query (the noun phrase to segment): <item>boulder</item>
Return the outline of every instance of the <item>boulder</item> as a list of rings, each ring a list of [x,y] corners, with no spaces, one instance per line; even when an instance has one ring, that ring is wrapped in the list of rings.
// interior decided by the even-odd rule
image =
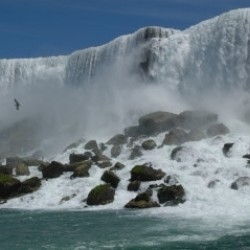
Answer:
[[[24,158],[20,158],[20,161],[24,164],[29,167],[30,166],[35,166],[39,167],[40,165],[44,163],[44,161],[37,159],[33,157],[22,157]]]
[[[231,188],[237,190],[240,188],[244,187],[245,186],[250,186],[250,177],[239,177],[238,179],[231,184]]]
[[[185,111],[179,114],[178,117],[178,126],[179,126],[185,129],[201,128],[201,127],[209,125],[211,123],[217,122],[218,118],[218,115],[214,113],[202,110],[196,110],[192,111]]]
[[[69,155],[69,162],[70,164],[78,162],[82,162],[83,161],[91,159],[89,158],[91,157],[87,154],[75,154],[73,153]]]
[[[172,151],[170,155],[171,160],[175,160],[179,162],[180,161],[179,154],[184,148],[183,146],[178,146],[180,147],[175,147]]]
[[[160,203],[165,203],[166,206],[169,206],[178,205],[179,203],[183,203],[184,201],[185,192],[182,186],[183,185],[178,185],[166,186],[164,185],[158,190],[157,195],[158,198]]]
[[[109,140],[108,141],[106,144],[111,145],[119,145],[126,144],[127,142],[127,137],[125,135],[121,134],[118,134],[114,136]]]
[[[142,148],[145,150],[152,150],[157,147],[157,146],[154,140],[150,139],[145,141],[142,143]]]
[[[127,208],[140,209],[147,208],[160,207],[160,206],[157,202],[153,201],[149,200],[151,201],[146,201],[142,200],[138,201],[135,201],[135,199],[132,199],[131,201],[127,203],[124,207]]]
[[[164,178],[164,183],[171,186],[174,185],[178,184],[179,183],[177,177],[173,175],[174,176],[171,175],[169,175]]]
[[[92,161],[90,160],[87,160],[83,161],[77,162],[70,164],[68,164],[64,165],[64,171],[69,172],[74,172],[76,169],[77,168],[80,166],[86,165],[90,167],[92,165]]]
[[[87,204],[90,205],[104,205],[113,202],[115,193],[115,189],[110,186],[112,185],[108,184],[101,184],[92,189],[89,193],[87,199]]]
[[[110,158],[104,155],[99,151],[95,151],[94,153],[95,155],[91,157],[91,159],[93,162],[106,161],[110,161]]]
[[[139,118],[139,128],[142,134],[149,135],[162,132],[168,130],[172,128],[176,125],[178,116],[175,114],[167,112],[157,111],[159,112],[154,112],[146,115]]]
[[[121,170],[126,167],[125,166],[125,165],[119,162],[116,162],[114,166],[109,170],[114,171]]]
[[[84,139],[80,139],[77,141],[72,143],[66,147],[63,151],[64,152],[65,152],[70,149],[76,148],[77,147],[81,144],[84,143],[85,140]]]
[[[179,146],[175,148],[174,148],[171,153],[170,156],[171,160],[174,160],[178,162],[182,162],[199,161],[196,163],[198,163],[203,160],[201,159],[197,159],[199,155],[199,153],[196,149],[190,146]]]
[[[112,166],[112,165],[111,161],[100,161],[96,162],[96,164],[98,167],[104,169],[102,168],[107,168]]]
[[[137,137],[141,135],[142,133],[140,130],[139,126],[130,126],[132,127],[128,127],[124,129],[124,133],[126,137]]]
[[[133,160],[142,156],[143,154],[141,151],[141,147],[137,145],[132,149],[130,156],[129,157],[130,160]]]
[[[148,166],[144,164],[145,165],[138,165],[134,166],[132,170],[131,171],[131,178],[130,180],[131,182],[136,180],[143,181],[153,181],[162,179],[166,174],[160,169],[154,169],[150,166]]]
[[[41,180],[37,177],[33,177],[31,178],[26,180],[22,182],[22,184],[20,188],[19,189],[19,193],[22,194],[31,193],[38,190],[40,188],[41,184]]]
[[[82,177],[89,177],[89,172],[88,172],[91,167],[92,164],[91,161],[82,161],[80,165],[76,167],[72,175],[71,174],[71,178]]]
[[[61,174],[62,176],[62,174],[65,169],[64,165],[61,163],[56,161],[52,161],[50,164],[44,167],[43,168],[42,170],[43,178],[48,179],[52,178],[56,178],[60,176]]]
[[[223,147],[222,151],[224,155],[224,156],[229,157],[229,154],[230,150],[234,144],[235,143],[225,143]]]
[[[44,161],[36,159],[37,158],[29,157],[9,157],[7,158],[6,159],[6,165],[10,166],[8,167],[16,168],[18,165],[23,163],[24,164],[27,166],[37,166],[37,167],[44,163]]]
[[[188,134],[183,130],[179,128],[175,128],[172,130],[167,134],[165,136],[164,140],[162,144],[167,145],[179,145],[188,141]]]
[[[215,187],[220,181],[217,179],[210,181],[207,186],[209,188],[215,188]]]
[[[91,140],[87,142],[84,147],[86,150],[98,151],[99,150],[98,145],[96,141],[97,140]]]
[[[105,171],[102,176],[101,179],[103,181],[110,184],[113,188],[117,188],[118,185],[120,181],[120,179],[114,172],[110,171]]]
[[[15,171],[16,169],[16,175],[19,176],[26,176],[30,175],[30,172],[28,166],[23,163],[21,163],[17,165]]]
[[[115,158],[118,157],[121,153],[122,149],[120,145],[114,145],[111,149],[111,157]]]
[[[128,202],[125,206],[125,208],[139,208],[137,209],[145,208],[160,207],[160,205],[156,202],[151,200],[151,197],[152,193],[145,191],[145,192],[138,194],[135,198]]]
[[[18,190],[21,186],[21,182],[18,180],[8,175],[0,174],[0,198],[3,199],[4,199],[16,196],[18,192]]]
[[[137,180],[133,180],[135,181],[130,182],[127,187],[127,190],[130,191],[135,191],[135,192],[139,190],[141,182],[142,181]]]
[[[199,141],[207,137],[205,135],[200,129],[196,128],[192,128],[194,129],[191,129],[189,133],[187,135],[187,140],[190,141]]]
[[[207,129],[206,133],[207,131],[207,136],[212,137],[219,135],[224,135],[229,133],[230,132],[228,128],[223,124],[222,123],[219,123],[217,124],[212,125]]]
[[[8,175],[12,175],[13,170],[12,167],[8,167],[7,165],[5,166],[0,166],[0,174]]]

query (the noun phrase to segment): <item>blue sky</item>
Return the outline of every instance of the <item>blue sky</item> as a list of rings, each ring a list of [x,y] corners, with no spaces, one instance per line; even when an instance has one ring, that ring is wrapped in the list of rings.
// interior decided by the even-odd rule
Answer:
[[[44,56],[64,54],[68,54],[76,50],[104,44],[121,35],[133,32],[139,28],[152,25],[180,29],[184,29],[199,22],[210,18],[232,9],[250,7],[250,0],[138,0],[0,0],[0,58],[12,58]]]

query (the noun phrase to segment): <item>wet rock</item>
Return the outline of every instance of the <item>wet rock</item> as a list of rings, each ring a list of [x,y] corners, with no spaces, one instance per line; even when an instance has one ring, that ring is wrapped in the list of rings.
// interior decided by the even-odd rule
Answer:
[[[15,171],[16,169],[16,175],[19,176],[26,176],[30,175],[30,172],[28,166],[23,163],[21,163],[17,165]]]
[[[193,161],[197,159],[199,155],[199,153],[195,149],[190,146],[180,146],[173,149],[170,155],[171,160],[174,160],[178,162],[182,162]]]
[[[219,135],[224,135],[229,133],[230,132],[228,128],[223,124],[221,123],[217,123],[219,124],[215,124],[209,127],[206,132],[208,133],[206,134],[210,137],[213,137]]]
[[[120,179],[114,172],[110,171],[105,171],[102,176],[101,179],[103,181],[110,184],[113,188],[117,188],[118,185],[120,181]]]
[[[87,200],[87,204],[90,205],[104,205],[110,203],[112,203],[114,200],[115,190],[116,189],[112,188],[110,184],[101,184],[92,189],[88,195]]]
[[[14,170],[10,167],[6,166],[0,166],[0,174],[8,175],[12,175],[13,171]]]
[[[108,147],[104,144],[106,143],[100,143],[99,146],[101,152],[105,151],[107,148]]]
[[[118,134],[114,136],[105,144],[112,145],[119,145],[126,144],[127,142],[127,137],[125,135],[121,134]]]
[[[23,163],[24,164],[27,166],[37,166],[37,167],[44,163],[44,161],[40,160],[30,157],[22,157],[24,158],[18,157],[9,157],[7,158],[6,159],[6,165],[10,166],[8,167],[16,168],[18,165]]]
[[[6,175],[0,174],[0,199],[5,199],[16,196],[18,192],[18,190],[21,186],[21,182],[18,180],[8,175]]]
[[[224,155],[224,156],[229,157],[229,154],[230,150],[234,144],[235,143],[225,143],[222,150]]]
[[[152,150],[157,147],[157,146],[154,140],[150,139],[145,141],[142,143],[142,148],[145,150]]]
[[[99,151],[98,145],[96,141],[97,140],[91,140],[87,142],[84,147],[86,150]]]
[[[176,125],[177,119],[178,116],[175,114],[167,112],[157,111],[159,112],[154,112],[141,117],[139,120],[139,127],[141,132],[146,135],[150,135],[168,130],[172,128]]]
[[[140,146],[136,145],[132,150],[130,155],[129,158],[131,160],[133,160],[142,156],[143,154],[141,151],[141,150]]]
[[[133,180],[135,181],[130,182],[127,187],[127,190],[130,191],[135,191],[135,192],[139,190],[141,182],[142,181],[137,180]]]
[[[77,162],[81,162],[87,160],[89,160],[90,159],[89,155],[85,154],[75,154],[73,153],[69,155],[69,163],[72,164]]]
[[[175,176],[169,175],[164,178],[164,183],[171,186],[174,185],[178,184],[179,183],[177,177]]]
[[[207,137],[205,135],[200,129],[196,128],[194,129],[193,129],[188,133],[187,138],[188,141],[199,141]]]
[[[110,158],[105,155],[104,155],[99,151],[93,153],[95,153],[95,155],[91,157],[91,160],[94,162],[106,162],[111,160]]]
[[[113,158],[117,158],[121,153],[122,149],[120,145],[114,145],[111,149],[111,157]]]
[[[119,162],[116,162],[114,166],[109,170],[114,171],[121,170],[126,167],[125,166],[125,165]]]
[[[22,183],[21,187],[19,189],[19,193],[22,194],[31,193],[36,191],[40,188],[41,184],[41,180],[37,177],[33,177],[29,179],[28,179],[23,182]]]
[[[162,179],[166,174],[160,169],[154,169],[150,166],[144,165],[136,165],[131,171],[131,178],[130,180],[131,182],[135,180],[144,181],[153,181]]]
[[[172,130],[167,134],[165,136],[164,140],[162,144],[167,145],[179,145],[188,141],[188,134],[183,130],[179,128],[175,128]]]
[[[80,145],[86,141],[84,139],[80,139],[77,141],[72,143],[66,147],[63,151],[63,152],[67,152],[66,151],[71,149],[76,148]]]
[[[128,127],[124,129],[124,133],[126,137],[137,137],[141,135],[142,133],[140,130],[139,126],[130,126],[132,127]]]
[[[72,175],[71,174],[71,178],[82,177],[89,177],[89,172],[88,172],[91,167],[92,164],[91,161],[82,161],[80,165],[76,167]]]
[[[215,188],[215,187],[220,181],[216,179],[217,180],[213,180],[208,183],[207,187],[210,188]]]
[[[240,188],[244,187],[245,186],[249,186],[250,184],[250,177],[239,177],[236,181],[231,184],[231,188],[237,190]]]
[[[112,163],[109,161],[98,161],[97,163],[96,161],[97,166],[103,169],[103,168],[107,168],[112,166]]]
[[[92,165],[92,161],[90,160],[84,160],[86,161],[77,162],[69,164],[65,164],[64,167],[64,171],[69,172],[74,172],[76,169],[77,168],[80,166],[86,165],[90,167]]]
[[[179,205],[177,204],[182,203],[186,200],[184,200],[185,192],[183,187],[181,186],[183,185],[174,185],[170,186],[162,186],[158,191],[157,196],[159,200],[160,204],[165,203],[166,207],[167,206]]]
[[[201,127],[209,125],[211,123],[217,122],[218,118],[218,115],[214,113],[202,110],[197,110],[193,111],[185,111],[179,114],[178,117],[178,125],[181,127],[186,129],[201,128]]]
[[[141,193],[136,196],[135,199],[133,199],[125,205],[125,208],[135,208],[140,209],[145,208],[160,207],[160,205],[156,202],[151,200],[151,196],[152,194],[146,191],[146,192]]]
[[[42,170],[43,178],[48,179],[52,178],[56,178],[60,176],[60,174],[61,176],[64,170],[65,169],[63,164],[59,162],[55,161],[52,161],[50,164],[44,167],[43,168]]]

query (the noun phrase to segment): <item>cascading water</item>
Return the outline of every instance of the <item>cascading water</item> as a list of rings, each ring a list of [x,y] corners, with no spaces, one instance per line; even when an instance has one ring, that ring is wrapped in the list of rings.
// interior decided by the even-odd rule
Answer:
[[[67,138],[60,143],[60,149],[71,140],[81,137],[101,136],[121,131],[124,127],[135,123],[139,115],[148,112],[159,110],[179,112],[189,108],[209,108],[223,114],[228,112],[235,113],[243,113],[248,109],[249,65],[250,9],[241,9],[226,13],[218,17],[201,23],[183,31],[156,27],[143,28],[132,34],[120,37],[103,46],[76,51],[70,55],[46,58],[28,59],[0,59],[1,115],[0,129],[4,132],[6,128],[10,129],[11,124],[24,123],[31,118],[35,122],[33,134],[39,135],[36,141],[43,141],[43,137],[51,141],[51,137]],[[21,102],[20,112],[16,112],[13,103],[15,97]],[[22,141],[29,134],[25,134],[17,140]],[[5,137],[0,135],[3,144],[6,144]],[[8,141],[15,145],[16,141],[13,139]],[[19,153],[17,147],[12,153]]]

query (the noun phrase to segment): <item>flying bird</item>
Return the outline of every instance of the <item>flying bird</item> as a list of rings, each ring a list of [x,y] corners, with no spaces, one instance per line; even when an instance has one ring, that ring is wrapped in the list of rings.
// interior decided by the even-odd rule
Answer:
[[[16,110],[19,110],[20,106],[21,106],[19,102],[18,103],[17,99],[14,99],[15,104],[16,108]]]

